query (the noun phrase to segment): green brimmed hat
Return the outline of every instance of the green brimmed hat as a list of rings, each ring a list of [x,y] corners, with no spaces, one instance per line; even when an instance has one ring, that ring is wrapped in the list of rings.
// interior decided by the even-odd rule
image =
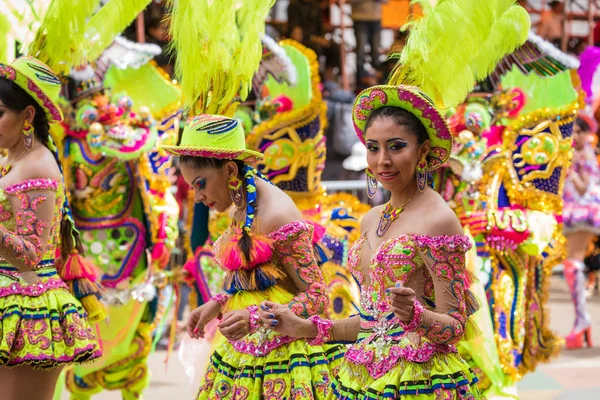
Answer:
[[[395,107],[403,109],[414,115],[424,125],[431,143],[431,148],[427,156],[428,170],[434,170],[440,167],[449,157],[452,147],[452,133],[445,119],[427,96],[414,86],[400,85],[396,86],[388,85],[380,85],[371,87],[361,92],[356,98],[353,109],[353,120],[356,132],[361,142],[366,145],[365,130],[370,114],[377,109],[384,107]]]
[[[51,69],[46,65],[33,57],[25,56],[17,59],[11,64],[0,63],[0,76],[14,82],[31,96],[42,108],[46,112],[49,122],[61,122],[63,119],[63,114],[57,102],[59,98],[61,87],[61,82]]]
[[[250,162],[263,159],[263,154],[258,152],[246,149],[245,136],[242,126],[236,119],[215,115],[210,115],[204,114],[192,118],[185,126],[180,143],[176,146],[162,146],[161,148],[171,154],[181,156],[188,156],[236,160],[242,160]]]

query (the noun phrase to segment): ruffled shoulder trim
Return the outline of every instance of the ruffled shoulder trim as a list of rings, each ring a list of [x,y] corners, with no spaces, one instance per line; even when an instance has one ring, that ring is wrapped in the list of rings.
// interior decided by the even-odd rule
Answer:
[[[310,236],[314,243],[315,237],[315,225],[320,226],[304,220],[297,220],[284,225],[275,231],[274,231],[269,234],[269,238],[277,242],[289,241],[289,240],[298,236],[305,232],[310,234]],[[323,232],[321,232],[322,237]]]
[[[463,235],[447,236],[431,236],[415,235],[413,238],[415,244],[420,248],[425,248],[435,250],[454,251],[459,250],[465,252],[471,249],[472,245],[469,237]]]
[[[59,184],[56,180],[50,179],[40,178],[38,179],[31,179],[15,184],[3,189],[4,192],[8,194],[13,195],[35,190],[48,190],[57,191]]]

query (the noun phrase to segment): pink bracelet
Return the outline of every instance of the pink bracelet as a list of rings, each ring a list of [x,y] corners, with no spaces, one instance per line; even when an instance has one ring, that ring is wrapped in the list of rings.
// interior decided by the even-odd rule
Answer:
[[[249,312],[250,316],[249,317],[250,334],[256,332],[260,327],[261,316],[258,314],[258,308],[255,304],[246,308]]]
[[[318,331],[317,336],[313,339],[307,341],[309,345],[318,346],[328,342],[332,340],[332,335],[331,331],[333,326],[333,321],[324,319],[317,315],[309,317],[309,321],[316,325]]]
[[[413,307],[413,315],[411,320],[408,324],[400,320],[400,324],[405,331],[409,332],[413,331],[419,327],[421,323],[421,318],[423,311],[424,313],[424,308],[421,303],[415,299]]]
[[[230,297],[231,296],[225,293],[219,293],[211,298],[210,300],[218,303],[223,307]]]

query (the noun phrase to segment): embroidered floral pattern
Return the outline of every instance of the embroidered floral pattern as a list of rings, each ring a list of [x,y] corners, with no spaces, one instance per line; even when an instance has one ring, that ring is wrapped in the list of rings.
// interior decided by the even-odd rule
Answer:
[[[52,221],[53,214],[48,215],[49,221],[39,215],[38,208],[41,204],[47,200],[47,196],[43,194],[39,194],[32,196],[28,195],[30,191],[56,191],[58,187],[57,181],[46,179],[37,179],[23,182],[4,189],[4,193],[17,197],[20,202],[20,207],[15,214],[15,232],[10,232],[5,226],[0,227],[0,245],[14,251],[14,260],[23,264],[28,268],[32,268],[36,266],[42,258],[45,245],[42,240],[42,236],[46,231]]]
[[[258,307],[254,305],[255,306],[251,306],[247,307],[247,309],[249,313],[249,322],[250,334],[256,332],[260,327],[261,316],[258,314]]]
[[[57,182],[49,179],[36,179],[22,182],[0,190],[0,217],[1,221],[0,236],[5,260],[0,263],[0,338],[0,366],[30,365],[36,368],[49,369],[65,364],[89,361],[99,357],[101,353],[94,330],[88,323],[85,311],[68,290],[66,285],[60,278],[54,266],[56,247],[59,243],[58,232],[62,216],[61,209],[63,197],[57,194],[54,204],[48,204],[48,192],[62,192]],[[32,271],[22,272],[23,264]]]
[[[303,318],[307,318],[312,315],[323,314],[328,306],[328,299],[321,271],[317,263],[313,247],[313,227],[305,222],[297,221],[284,226],[270,235],[274,242],[273,246],[280,261],[285,267],[287,271],[293,271],[301,283],[306,286],[306,289],[294,297],[288,306],[292,311]]]
[[[465,253],[471,246],[468,238],[460,236],[452,237],[432,237],[409,235],[403,235],[383,242],[372,255],[367,269],[361,265],[361,256],[366,237],[359,239],[350,252],[348,266],[361,286],[361,331],[358,342],[349,349],[346,356],[347,360],[358,365],[363,365],[374,379],[382,376],[401,361],[425,362],[435,355],[455,353],[456,349],[452,345],[463,336],[466,319],[468,278],[465,271]],[[417,298],[422,298],[428,305],[423,305],[419,300],[415,301],[413,319],[406,325],[390,312],[389,296],[385,289],[395,286],[396,282],[421,286],[411,286],[417,294]],[[439,305],[435,303],[436,295],[442,297]]]

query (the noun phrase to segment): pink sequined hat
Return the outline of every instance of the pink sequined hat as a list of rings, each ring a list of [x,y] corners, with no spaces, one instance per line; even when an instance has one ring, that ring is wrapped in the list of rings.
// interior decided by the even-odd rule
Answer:
[[[427,96],[416,87],[404,85],[393,86],[389,85],[377,85],[364,90],[357,96],[353,109],[353,121],[358,137],[362,143],[366,144],[365,130],[370,114],[375,110],[382,107],[395,107],[403,109],[416,116],[426,129],[431,143],[431,149],[427,157],[429,171],[434,170],[442,166],[449,157],[452,147],[452,133],[445,119]]]

